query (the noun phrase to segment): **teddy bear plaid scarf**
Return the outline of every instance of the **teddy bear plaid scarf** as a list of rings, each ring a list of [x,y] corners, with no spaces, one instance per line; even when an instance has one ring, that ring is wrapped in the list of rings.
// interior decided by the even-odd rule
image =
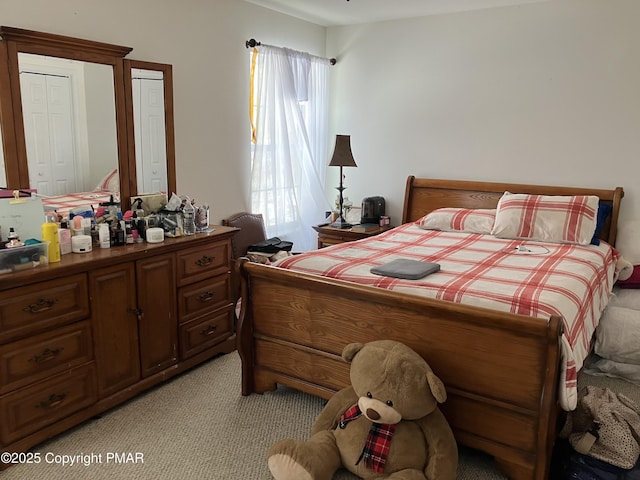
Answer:
[[[368,434],[365,445],[356,465],[362,460],[364,460],[364,464],[378,473],[383,473],[386,460],[393,434],[397,424],[380,424],[373,422]],[[339,427],[344,430],[346,423],[359,417],[362,413],[357,404],[345,412],[340,419]]]

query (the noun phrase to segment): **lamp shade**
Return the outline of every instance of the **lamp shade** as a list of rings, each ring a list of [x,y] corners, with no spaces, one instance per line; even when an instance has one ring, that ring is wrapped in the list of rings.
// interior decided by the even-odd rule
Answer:
[[[350,135],[336,135],[336,142],[333,154],[329,166],[352,167],[357,167],[356,163],[353,157],[350,144]]]

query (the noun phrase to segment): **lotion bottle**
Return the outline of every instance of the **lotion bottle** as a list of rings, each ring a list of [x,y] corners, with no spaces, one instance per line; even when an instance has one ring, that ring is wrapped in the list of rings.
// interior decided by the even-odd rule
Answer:
[[[98,232],[99,236],[99,240],[100,248],[110,248],[111,244],[110,237],[109,224],[105,223],[100,224]]]
[[[48,259],[49,263],[54,262],[59,262],[61,259],[61,255],[58,234],[58,228],[57,223],[51,222],[47,222],[42,224],[42,239],[49,242],[48,249]]]

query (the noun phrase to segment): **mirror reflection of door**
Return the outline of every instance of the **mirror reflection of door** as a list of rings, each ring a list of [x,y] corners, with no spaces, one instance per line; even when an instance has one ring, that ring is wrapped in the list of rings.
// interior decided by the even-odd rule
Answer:
[[[41,63],[21,62],[20,78],[25,136],[29,166],[30,187],[37,189],[39,193],[46,195],[57,195],[77,191],[77,175],[81,175],[81,171],[76,171],[77,157],[76,139],[74,138],[72,86],[72,82],[82,78],[79,72],[70,67],[47,68]]]
[[[133,68],[132,73],[132,88],[134,123],[136,167],[138,183],[137,188],[139,193],[146,193],[167,192],[167,166],[163,75],[162,71],[139,69]]]
[[[43,195],[60,195],[94,190],[102,178],[117,168],[117,145],[115,125],[115,105],[112,66],[23,53],[19,53],[19,67],[24,127],[30,185]]]

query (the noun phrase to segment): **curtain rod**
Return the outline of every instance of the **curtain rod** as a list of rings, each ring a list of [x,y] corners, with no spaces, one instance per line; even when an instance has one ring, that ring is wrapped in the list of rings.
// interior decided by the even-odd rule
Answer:
[[[259,42],[252,38],[252,39],[246,41],[245,44],[246,48],[253,48],[257,46],[262,46],[261,42]],[[330,58],[329,61],[330,65],[335,65],[337,62],[336,58]]]

